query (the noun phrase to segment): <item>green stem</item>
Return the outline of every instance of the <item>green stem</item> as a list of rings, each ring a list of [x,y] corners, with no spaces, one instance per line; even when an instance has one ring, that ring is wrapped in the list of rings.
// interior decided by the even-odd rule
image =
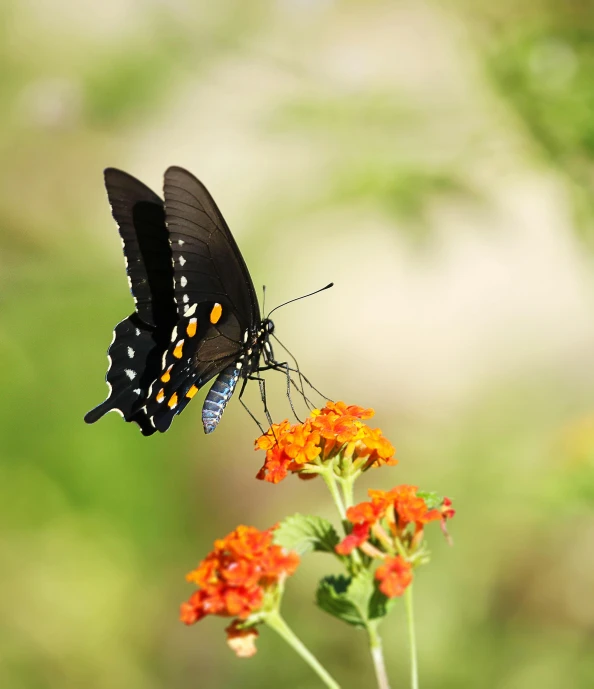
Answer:
[[[340,480],[343,495],[346,508],[351,507],[354,503],[354,477],[351,477]]]
[[[371,623],[367,628],[370,644],[370,648],[374,666],[378,687],[380,689],[390,689],[383,653],[383,650],[381,638],[377,630],[377,626]]]
[[[340,478],[338,479],[343,497],[345,508],[347,509],[355,504],[353,496],[354,492],[354,481],[356,477],[354,476],[349,478]],[[354,549],[351,555],[353,562],[359,567],[363,566],[361,555],[357,549]],[[343,517],[343,523],[346,531],[347,527],[346,519]]]
[[[331,676],[288,626],[278,612],[270,612],[265,619],[266,624],[277,632],[302,658],[317,674],[327,687],[331,689],[340,689],[339,685]]]
[[[322,477],[331,494],[333,500],[338,510],[341,519],[343,523],[346,521],[346,511],[342,499],[338,490],[336,479],[332,471],[325,469],[319,473]]]
[[[405,602],[409,640],[411,664],[411,689],[418,689],[419,687],[416,639],[414,622],[413,603],[413,586],[411,583],[406,590],[405,595]]]

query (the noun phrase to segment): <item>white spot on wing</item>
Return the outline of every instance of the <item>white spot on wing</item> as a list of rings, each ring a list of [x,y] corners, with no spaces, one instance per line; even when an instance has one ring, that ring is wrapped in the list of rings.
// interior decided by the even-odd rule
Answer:
[[[186,287],[187,283],[187,279],[185,276],[181,276],[180,281],[181,288]]]
[[[172,331],[171,340],[172,343],[176,341],[177,337],[177,326],[175,326]]]
[[[141,393],[141,389],[134,389],[133,392],[138,395],[142,394]]]
[[[185,315],[188,317],[192,316],[195,314],[198,304],[196,303],[191,306],[192,307],[187,307],[187,309]]]
[[[137,328],[136,327],[135,332],[136,336],[140,336],[141,335],[141,331]]]
[[[184,240],[180,239],[178,239],[178,245],[182,246],[184,244]]]
[[[128,345],[127,351],[129,358],[133,358],[135,354],[135,352],[133,348],[129,346]]]
[[[130,369],[125,369],[125,372],[127,376],[130,380],[133,380],[136,376],[137,375],[136,372]]]
[[[185,265],[186,261],[186,260],[181,254],[179,257],[179,262],[182,267]]]
[[[184,294],[183,297],[183,301],[186,305],[189,301],[189,296],[186,294]]]

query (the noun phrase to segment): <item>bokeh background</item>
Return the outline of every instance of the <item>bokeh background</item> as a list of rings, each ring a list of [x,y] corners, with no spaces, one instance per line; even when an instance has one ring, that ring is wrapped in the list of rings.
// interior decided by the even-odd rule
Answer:
[[[103,189],[102,168],[120,166],[159,191],[164,169],[171,164],[186,166],[205,181],[221,207],[270,306],[335,280],[335,289],[275,313],[278,335],[297,354],[303,369],[328,396],[377,409],[376,421],[396,446],[400,465],[368,474],[358,490],[411,482],[453,497],[458,513],[451,527],[454,549],[432,534],[433,563],[417,576],[416,595],[423,688],[585,688],[594,686],[594,10],[587,0],[517,2],[476,0],[217,0],[103,0],[99,2],[4,0],[0,6],[0,269],[0,349],[2,357],[0,500],[0,686],[7,689],[125,689],[319,686],[311,672],[273,633],[263,630],[256,658],[241,662],[224,646],[224,620],[210,619],[188,629],[178,622],[178,606],[193,590],[183,579],[215,540],[243,522],[263,528],[296,511],[333,515],[322,483],[290,480],[274,487],[254,480],[262,459],[251,449],[257,428],[234,400],[214,436],[203,436],[197,399],[165,435],[147,439],[113,413],[89,428],[82,415],[105,397],[105,354],[114,324],[132,311],[119,242]],[[364,636],[313,608],[315,581],[335,565],[311,555],[288,586],[285,617],[346,688],[375,685]],[[398,606],[383,628],[393,686],[406,686],[408,668],[402,609]],[[289,414],[282,381],[271,379],[271,402],[277,421]]]

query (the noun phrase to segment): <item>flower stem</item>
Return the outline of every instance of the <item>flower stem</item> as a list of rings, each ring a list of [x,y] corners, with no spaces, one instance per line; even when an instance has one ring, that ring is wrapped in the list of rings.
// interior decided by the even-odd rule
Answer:
[[[353,487],[354,477],[349,479],[339,478],[338,480],[341,490],[345,508],[353,507]],[[354,550],[351,555],[353,561],[359,568],[362,564],[361,556],[358,550]],[[350,528],[346,520],[346,508],[343,516],[342,517],[342,521],[346,532],[348,533],[348,528]],[[332,476],[335,486],[336,488],[336,479]]]
[[[354,477],[345,478],[340,480],[344,501],[346,508],[353,506],[354,500]]]
[[[341,519],[344,523],[346,520],[346,511],[342,499],[338,490],[336,479],[332,471],[325,470],[320,472],[323,479],[330,492],[334,502],[338,510]]]
[[[340,689],[339,685],[331,676],[288,626],[279,613],[275,611],[268,614],[265,619],[266,624],[277,632],[302,658],[317,674],[327,687],[331,689]]]
[[[376,625],[370,624],[367,628],[370,644],[370,649],[374,666],[378,687],[380,689],[390,689],[384,658],[381,638],[377,630]]]
[[[413,608],[413,587],[411,583],[405,591],[405,602],[409,640],[411,667],[411,689],[419,689],[417,652]]]

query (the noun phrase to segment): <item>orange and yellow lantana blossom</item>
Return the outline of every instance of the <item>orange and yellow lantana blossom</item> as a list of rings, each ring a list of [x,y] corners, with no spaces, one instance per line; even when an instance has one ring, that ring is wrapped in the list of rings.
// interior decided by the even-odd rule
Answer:
[[[188,625],[193,624],[208,615],[214,615],[237,618],[227,629],[228,644],[240,656],[247,657],[257,652],[254,643],[258,633],[254,627],[243,623],[254,613],[265,610],[268,595],[273,596],[286,577],[294,573],[299,563],[299,555],[273,543],[273,528],[263,531],[247,526],[241,525],[225,537],[214,542],[214,550],[185,578],[200,587],[193,593],[188,602],[181,604],[180,620]]]
[[[388,491],[369,490],[370,501],[357,504],[348,509],[346,515],[349,522],[353,525],[351,531],[336,548],[336,552],[341,555],[348,555],[356,548],[361,548],[367,555],[381,559],[384,563],[376,570],[375,577],[380,582],[379,588],[388,597],[401,596],[412,581],[412,564],[401,554],[396,542],[409,554],[414,553],[422,542],[424,525],[433,521],[440,521],[445,532],[445,520],[454,516],[455,512],[452,508],[450,498],[443,498],[439,507],[429,509],[423,497],[418,494],[418,487],[409,485],[400,485]]]
[[[393,456],[395,451],[393,446],[383,435],[380,429],[372,429],[362,422],[374,416],[374,411],[353,405],[349,406],[342,402],[328,402],[323,409],[315,409],[303,423],[291,424],[286,420],[278,424],[274,424],[266,433],[256,440],[256,449],[266,451],[265,463],[257,475],[259,479],[277,483],[286,477],[289,472],[298,473],[301,478],[310,478],[317,473],[316,469],[337,457],[350,461],[353,466],[362,471],[381,464],[393,465],[397,463]]]

